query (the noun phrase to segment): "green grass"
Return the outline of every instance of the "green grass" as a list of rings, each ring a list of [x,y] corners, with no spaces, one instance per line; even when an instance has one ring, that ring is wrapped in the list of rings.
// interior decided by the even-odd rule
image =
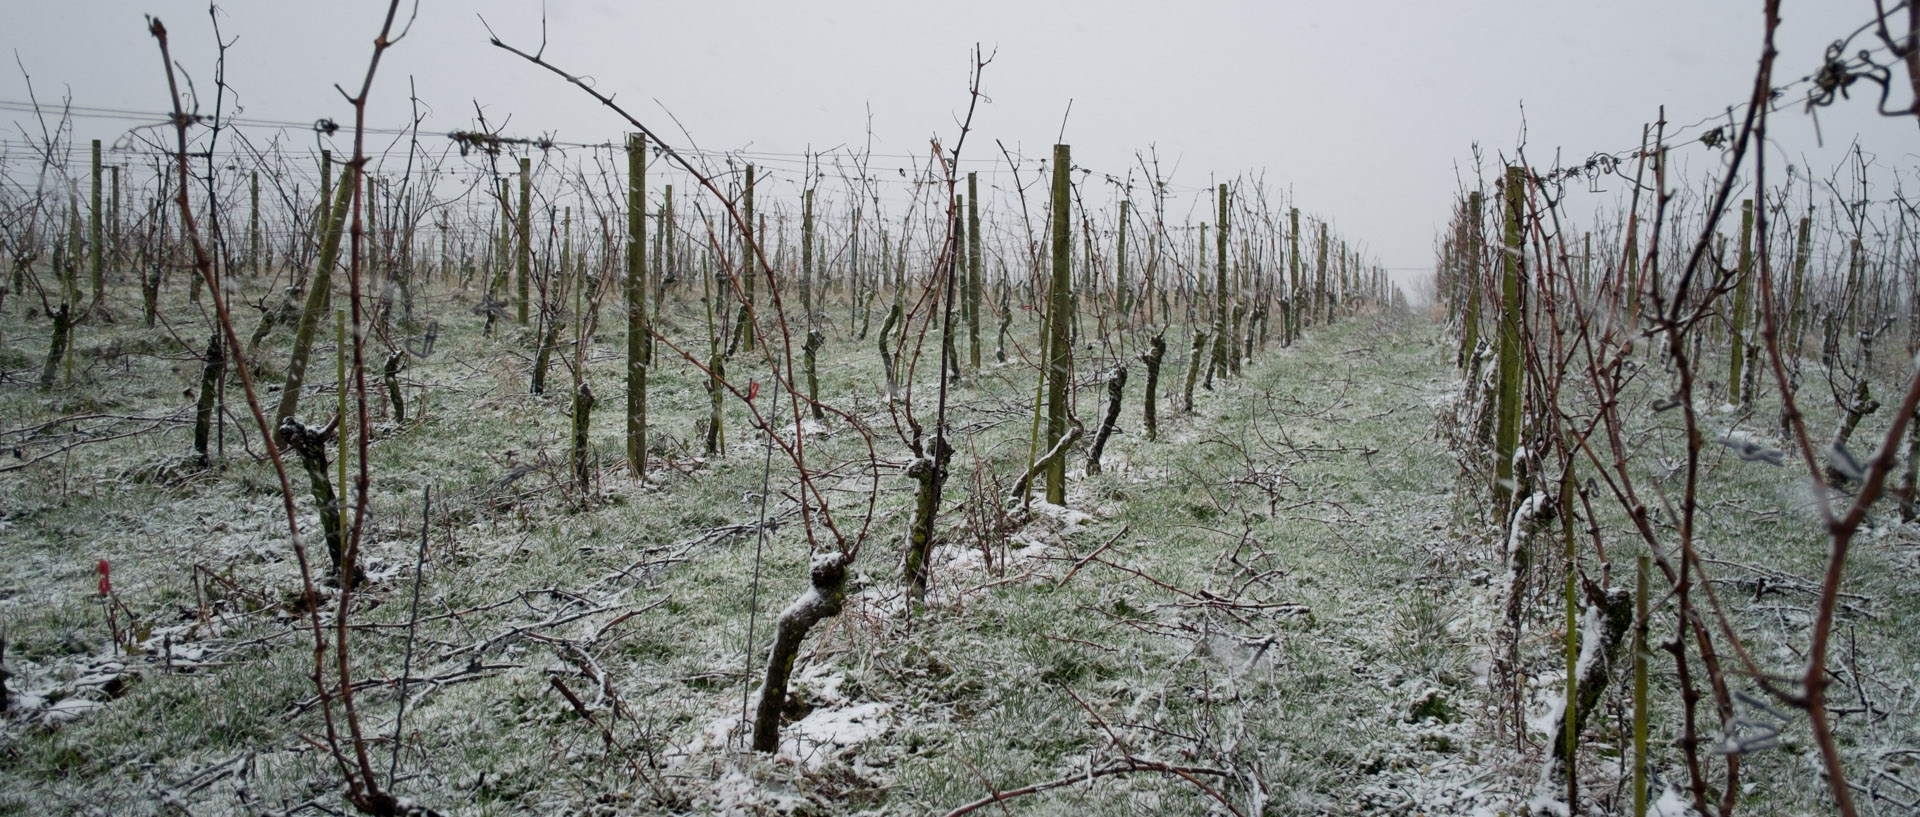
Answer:
[[[1005,485],[1026,463],[1033,382],[1027,365],[992,366],[953,394],[954,426],[966,429],[945,503],[932,606],[903,614],[898,573],[912,484],[898,469],[910,456],[882,402],[873,346],[831,331],[820,369],[824,400],[856,412],[876,434],[880,499],[859,555],[848,611],[817,628],[803,654],[798,692],[823,706],[832,680],[844,701],[889,704],[892,729],[813,766],[769,762],[714,749],[683,753],[711,723],[738,716],[754,601],[755,536],[700,538],[707,529],[756,520],[764,456],[737,401],[728,403],[728,457],[700,462],[693,421],[706,411],[701,376],[662,345],[651,400],[658,445],[654,485],[636,486],[621,463],[618,335],[604,330],[594,343],[596,488],[583,496],[566,485],[565,400],[525,394],[525,332],[484,339],[460,296],[437,292],[420,305],[443,320],[439,351],[409,368],[413,422],[380,432],[371,453],[373,515],[362,559],[377,581],[357,597],[356,625],[406,622],[424,486],[435,487],[413,677],[451,679],[413,688],[396,791],[451,814],[727,812],[743,797],[801,814],[935,814],[986,794],[1072,775],[1124,755],[1236,770],[1236,779],[1207,782],[1243,810],[1258,778],[1272,814],[1404,813],[1408,796],[1443,814],[1447,803],[1510,803],[1532,783],[1531,760],[1494,738],[1495,703],[1480,680],[1502,599],[1496,549],[1434,420],[1455,383],[1447,344],[1428,323],[1362,317],[1311,330],[1294,348],[1262,350],[1244,376],[1199,393],[1194,416],[1175,411],[1186,356],[1170,353],[1162,379],[1161,443],[1143,440],[1136,370],[1103,475],[1073,479],[1068,506],[1092,516],[1066,537],[1045,517],[1032,520],[993,556],[1043,542],[991,574],[957,551],[976,547],[963,512],[973,469],[986,468]],[[120,599],[155,629],[195,623],[202,594],[229,596],[211,625],[177,631],[224,665],[170,676],[141,656],[142,679],[101,709],[61,728],[13,725],[0,748],[0,813],[167,814],[159,795],[236,756],[254,760],[187,797],[195,814],[340,803],[332,761],[305,740],[325,735],[317,709],[294,706],[312,694],[312,635],[246,599],[288,600],[297,583],[276,479],[229,428],[228,458],[209,474],[184,481],[133,481],[135,466],[185,454],[190,428],[165,430],[79,449],[0,484],[9,557],[0,567],[9,661],[56,667],[107,650],[92,564],[110,558]],[[1703,547],[1714,557],[1815,576],[1823,557],[1787,469],[1760,470],[1711,447]],[[83,329],[80,343],[130,350],[45,395],[12,383],[0,388],[0,415],[14,428],[77,411],[164,412],[182,407],[195,366],[132,322]],[[1891,535],[1863,541],[1851,566],[1868,614],[1847,618],[1843,655],[1884,667],[1914,659],[1913,550]],[[1212,801],[1193,784],[1159,775],[1125,775],[1008,802],[1015,814],[1209,813]],[[804,589],[806,540],[796,517],[765,539],[753,631],[755,673],[775,615]],[[808,444],[844,531],[857,532],[866,511],[865,445],[837,420]],[[1789,811],[1816,803],[1818,784],[1795,770],[1808,750],[1790,748],[1754,758],[1749,796]],[[405,630],[387,625],[350,633],[357,679],[398,677]],[[1726,587],[1721,592],[1768,661],[1798,628]],[[384,685],[357,694],[376,769],[385,770],[396,695]],[[1914,737],[1899,720],[1841,721],[1862,754]],[[1098,416],[1100,354],[1085,346],[1078,414]],[[11,349],[32,351],[45,327],[14,310],[1,317]],[[559,676],[618,738],[613,748],[549,686]],[[1305,607],[1222,612],[1180,591]],[[661,762],[668,804],[632,775],[627,757]],[[771,514],[795,488],[790,464],[774,456]],[[293,473],[301,529],[320,552],[303,474]],[[1605,512],[1617,573],[1636,551]],[[1548,668],[1557,658],[1544,629],[1528,642],[1529,660]],[[489,487],[512,463],[542,465],[503,493]],[[692,341],[697,321],[683,299],[671,337]],[[913,406],[929,422],[932,381],[921,372]],[[196,586],[196,563],[244,591]],[[1671,442],[1656,431],[1637,443],[1649,463]],[[1671,702],[1671,665],[1656,659],[1657,696]],[[334,397],[324,390],[305,404],[317,418]],[[741,355],[730,367],[745,382],[756,364]],[[581,668],[583,655],[609,681],[606,691]],[[539,621],[605,608],[551,628]],[[1023,322],[1011,336],[1030,343],[1036,327]]]

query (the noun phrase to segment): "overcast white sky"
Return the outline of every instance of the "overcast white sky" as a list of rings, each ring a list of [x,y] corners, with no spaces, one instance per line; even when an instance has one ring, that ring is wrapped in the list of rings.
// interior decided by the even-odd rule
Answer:
[[[953,143],[975,42],[995,53],[966,157],[994,160],[996,139],[1030,157],[1045,157],[1071,100],[1065,134],[1077,165],[1120,176],[1135,167],[1135,152],[1155,147],[1177,186],[1196,191],[1216,178],[1255,173],[1366,245],[1379,263],[1408,270],[1431,267],[1432,247],[1474,143],[1509,154],[1519,138],[1524,103],[1529,156],[1537,164],[1632,148],[1662,103],[1675,124],[1694,124],[1748,97],[1762,32],[1760,0],[1330,2],[1109,2],[837,0],[809,2],[552,2],[546,3],[550,57],[616,94],[657,131],[679,138],[662,105],[707,149],[789,153],[866,143],[869,123],[877,155],[925,154],[931,135]],[[583,94],[489,44],[480,17],[517,45],[537,46],[542,4],[501,0],[455,3],[424,1],[409,37],[389,52],[376,81],[372,125],[404,125],[409,77],[431,111],[430,134],[471,126],[476,102],[512,134],[588,142],[619,138],[624,126]],[[168,103],[159,58],[141,14],[156,13],[170,28],[175,55],[209,96],[214,53],[206,4],[168,0],[11,0],[0,40],[25,66],[42,101],[137,111],[160,111]],[[299,122],[352,115],[332,84],[358,85],[385,3],[366,0],[300,3],[255,1],[222,3],[222,33],[234,40],[226,72],[247,118]],[[1920,132],[1912,120],[1882,120],[1860,97],[1820,114],[1828,148],[1816,151],[1811,120],[1794,105],[1774,117],[1775,155],[1828,174],[1854,136],[1887,168],[1913,175]],[[1776,85],[1810,74],[1827,43],[1870,18],[1868,0],[1785,0]],[[77,119],[76,137],[115,141],[137,122],[112,118]],[[34,132],[29,117],[0,107],[10,151]],[[0,103],[28,98],[18,66],[0,72]],[[889,170],[907,160],[882,157],[875,165]],[[294,144],[312,145],[312,134],[293,133]],[[1714,159],[1694,146],[1700,169]]]

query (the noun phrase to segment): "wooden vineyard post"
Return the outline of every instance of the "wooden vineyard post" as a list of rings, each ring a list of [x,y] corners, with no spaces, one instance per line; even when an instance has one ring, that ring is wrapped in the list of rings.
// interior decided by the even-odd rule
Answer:
[[[249,178],[249,192],[250,198],[248,267],[254,276],[258,277],[262,274],[264,266],[261,259],[260,248],[258,171],[251,171]]]
[[[801,272],[800,285],[801,303],[805,326],[810,328],[813,323],[813,253],[814,233],[813,206],[814,190],[810,188],[803,193],[801,243]]]
[[[663,185],[663,205],[656,217],[656,232],[654,244],[654,264],[651,271],[654,281],[656,306],[665,302],[665,289],[669,279],[674,276],[675,262],[673,243],[673,185]],[[649,347],[651,351],[652,341],[649,337]]]
[[[1314,302],[1315,324],[1330,323],[1332,319],[1332,295],[1328,283],[1327,246],[1327,225],[1323,220],[1319,225],[1317,256],[1317,279]]]
[[[1480,273],[1480,254],[1482,194],[1477,190],[1468,195],[1468,232],[1462,270],[1467,297],[1462,317],[1463,330],[1458,362],[1463,371],[1468,370],[1479,341],[1479,315],[1481,308]]]
[[[627,362],[626,453],[629,466],[636,478],[645,481],[647,442],[647,379],[650,362],[649,328],[646,307],[646,247],[645,178],[646,139],[644,134],[629,134],[627,145],[627,155],[629,168],[626,303],[627,325]]]
[[[1636,613],[1632,627],[1633,677],[1632,700],[1632,817],[1645,817],[1648,806],[1647,754],[1649,724],[1647,703],[1648,683],[1648,596],[1649,554],[1641,554],[1638,558],[1635,596]]]
[[[89,228],[89,256],[91,295],[89,312],[97,312],[104,309],[103,249],[101,141],[97,139],[91,141],[91,177]]]
[[[1149,326],[1156,324],[1156,297],[1164,298],[1164,289],[1158,286],[1158,234],[1149,233],[1148,261],[1143,276],[1144,317]],[[1159,313],[1164,316],[1167,310],[1162,308]]]
[[[1120,204],[1116,244],[1116,252],[1115,309],[1124,322],[1129,318],[1130,298],[1130,287],[1127,274],[1127,231],[1130,201],[1122,200]]]
[[[1744,199],[1741,206],[1741,233],[1732,308],[1729,320],[1730,365],[1726,388],[1727,402],[1734,405],[1742,405],[1741,383],[1746,349],[1745,320],[1749,307],[1749,281],[1753,258],[1752,251],[1754,216],[1752,199]]]
[[[965,302],[969,341],[969,360],[971,368],[978,369],[980,365],[980,336],[979,327],[982,302],[982,288],[981,271],[982,249],[978,204],[977,173],[968,172],[967,212],[967,270]]]
[[[1289,211],[1289,240],[1288,258],[1290,279],[1286,304],[1287,316],[1285,323],[1284,344],[1290,346],[1299,335],[1301,310],[1304,290],[1302,286],[1302,269],[1299,256],[1299,236],[1300,222],[1298,207],[1291,207]]]
[[[743,272],[741,283],[743,301],[739,314],[735,340],[744,351],[752,352],[755,348],[757,329],[757,321],[755,313],[756,291],[756,280],[760,271],[756,253],[758,243],[754,228],[754,195],[755,169],[752,164],[745,167],[745,184],[742,196],[742,262],[740,268]]]
[[[1067,433],[1068,394],[1072,357],[1069,333],[1072,321],[1070,200],[1070,145],[1054,145],[1051,217],[1051,275],[1048,354],[1046,444],[1049,450]],[[1045,471],[1046,498],[1049,503],[1064,505],[1066,484],[1065,458],[1053,459]]]
[[[1811,218],[1803,216],[1799,222],[1787,302],[1788,325],[1787,332],[1787,343],[1790,356],[1797,356],[1800,352],[1807,310],[1803,299],[1805,276],[1811,245]]]
[[[1518,439],[1521,410],[1522,379],[1521,338],[1521,282],[1524,274],[1523,243],[1527,179],[1525,167],[1509,166],[1505,185],[1506,211],[1501,287],[1501,318],[1498,334],[1498,378],[1495,446],[1494,510],[1498,520],[1504,520],[1512,508],[1516,490],[1513,461]]]
[[[1215,234],[1216,246],[1216,258],[1214,336],[1211,367],[1208,374],[1209,384],[1216,373],[1223,378],[1228,376],[1230,348],[1234,343],[1229,324],[1229,296],[1227,254],[1229,230],[1228,197],[1227,184],[1218,184],[1218,209]]]
[[[531,265],[531,159],[523,156],[519,161],[519,202],[515,240],[516,310],[516,322],[522,325],[528,324],[529,312]]]

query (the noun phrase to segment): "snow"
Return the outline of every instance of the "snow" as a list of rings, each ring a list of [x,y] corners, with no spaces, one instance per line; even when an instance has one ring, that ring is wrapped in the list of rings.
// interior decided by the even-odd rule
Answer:
[[[1692,807],[1690,799],[1673,787],[1665,788],[1658,798],[1648,804],[1648,817],[1700,817]]]
[[[892,707],[886,703],[870,702],[839,708],[818,708],[783,731],[780,755],[794,759],[809,768],[817,768],[841,751],[879,737],[890,728]]]
[[[76,720],[105,705],[100,702],[84,698],[65,698],[48,706],[40,713],[40,720],[44,725],[55,726]]]
[[[398,793],[446,813],[653,813],[620,750],[657,761],[683,812],[739,814],[936,814],[984,793],[1072,773],[1115,757],[1115,737],[1137,756],[1232,766],[1222,791],[1240,807],[1270,797],[1265,814],[1514,815],[1534,803],[1537,748],[1515,752],[1497,648],[1487,641],[1503,615],[1501,552],[1514,553],[1550,502],[1543,492],[1523,497],[1503,530],[1473,502],[1429,424],[1435,411],[1479,398],[1423,333],[1355,320],[1261,357],[1247,376],[1200,394],[1192,416],[1162,403],[1162,441],[1114,437],[1111,474],[1071,481],[1065,506],[1033,501],[986,560],[971,535],[977,498],[1017,515],[1001,493],[968,493],[975,455],[1024,463],[1031,381],[1006,396],[989,377],[972,382],[955,404],[956,427],[978,429],[955,456],[926,605],[909,606],[895,574],[912,484],[897,472],[905,454],[872,387],[871,344],[823,362],[822,387],[876,430],[884,467],[875,515],[854,565],[848,611],[817,626],[803,646],[792,684],[806,714],[786,726],[776,755],[742,749],[740,695],[760,680],[773,612],[821,603],[806,574],[840,552],[823,532],[814,558],[797,521],[767,535],[751,673],[743,676],[755,536],[691,537],[756,519],[763,450],[730,414],[735,457],[662,456],[642,488],[618,471],[618,412],[596,416],[605,483],[587,498],[564,496],[549,465],[565,441],[553,404],[526,396],[520,361],[469,365],[441,355],[412,371],[435,394],[429,424],[400,427],[374,447],[374,507],[353,638],[363,724],[390,735],[397,675],[418,535],[418,486],[435,481],[435,516],[425,569],[415,679],[489,666],[474,679],[412,687]],[[287,608],[298,585],[272,474],[241,458],[179,486],[121,482],[115,474],[151,451],[76,454],[69,485],[93,485],[109,499],[92,501],[47,479],[0,480],[9,557],[0,609],[11,636],[5,662],[15,708],[0,742],[26,759],[113,746],[110,762],[0,780],[0,812],[37,802],[96,802],[103,813],[152,814],[168,796],[211,814],[257,813],[237,793],[283,810],[339,783],[296,734],[323,735],[317,710],[289,708],[311,692],[311,639]],[[1920,666],[1893,634],[1911,633],[1912,530],[1884,513],[1856,550],[1848,581],[1866,580],[1855,628],[1868,677],[1902,690]],[[1750,526],[1715,457],[1702,474],[1716,492],[1699,540],[1709,558],[1774,566],[1806,558],[1797,516]],[[1140,774],[1019,803],[1015,813],[1195,813],[1212,808],[1187,782]],[[809,453],[840,521],[859,520],[867,494],[861,439],[808,419]],[[1562,642],[1534,617],[1522,631],[1526,715],[1543,732],[1564,716]],[[1778,635],[1804,625],[1806,599],[1769,592],[1759,616],[1725,586],[1721,595],[1763,663],[1797,660]],[[133,655],[116,655],[90,596],[93,558],[112,558],[116,587],[147,633]],[[706,401],[672,362],[661,365],[652,411],[671,452]],[[1112,539],[1104,558],[1184,590],[1307,605],[1315,616],[1208,608],[1138,576],[1088,562],[1062,587],[1068,569]],[[1246,444],[1255,466],[1287,465],[1279,512],[1233,481],[1243,466],[1203,439]],[[1910,745],[1910,696],[1887,695],[1875,735],[1855,731],[1861,757]],[[1372,458],[1259,449],[1261,402],[1271,394],[1294,444],[1377,448]],[[1581,766],[1587,792],[1613,789],[1619,764],[1600,749]],[[1783,751],[1753,756],[1770,780],[1818,780]],[[561,677],[619,742],[611,748],[548,685]],[[507,470],[504,450],[538,465],[506,496],[483,489]],[[1434,599],[1431,627],[1401,628],[1396,617],[1413,597]],[[1440,695],[1458,716],[1409,721],[1410,701]],[[239,757],[231,783],[189,791],[196,775]],[[796,492],[789,466],[775,456],[771,510]],[[1597,611],[1581,616],[1581,669],[1595,661]],[[1815,813],[1809,794],[1768,791],[1781,813]],[[1783,471],[1744,467],[1736,478],[1779,493]],[[575,622],[510,634],[586,605],[611,608]],[[1684,796],[1667,790],[1654,814],[1689,815]],[[1609,538],[1617,582],[1634,546]],[[1670,745],[1656,738],[1656,770],[1673,777]],[[1650,462],[1671,449],[1635,436]],[[448,658],[445,644],[493,646]],[[8,409],[40,398],[7,391]],[[316,530],[303,493],[299,524]],[[476,342],[476,358],[505,356]],[[1726,439],[1760,442],[1736,427]],[[1371,357],[1341,352],[1374,343]]]
[[[1589,605],[1584,608],[1579,627],[1579,639],[1580,649],[1576,662],[1574,673],[1577,680],[1586,678],[1593,664],[1598,658],[1600,646],[1604,639],[1604,623],[1601,610],[1595,606]]]
[[[1544,491],[1534,493],[1521,503],[1513,512],[1508,530],[1506,544],[1506,552],[1509,562],[1520,552],[1531,524],[1550,503],[1550,499]]]

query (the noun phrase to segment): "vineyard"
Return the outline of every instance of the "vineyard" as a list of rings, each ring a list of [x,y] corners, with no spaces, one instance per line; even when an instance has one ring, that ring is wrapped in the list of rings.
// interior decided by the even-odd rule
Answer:
[[[583,143],[520,135],[484,114],[452,134],[368,126],[368,99],[409,94],[380,70],[382,54],[408,46],[406,7],[394,2],[348,99],[356,120],[319,123],[327,148],[259,133],[222,106],[224,44],[197,87],[157,18],[148,27],[173,93],[165,123],[113,144],[73,138],[72,108],[35,98],[24,142],[0,142],[0,542],[0,814],[960,814],[1909,815],[1920,805],[1920,219],[1900,186],[1911,170],[1858,145],[1824,177],[1768,151],[1768,118],[1856,103],[1915,120],[1920,9],[1885,9],[1799,83],[1774,75],[1775,3],[1750,99],[1720,119],[1680,125],[1659,110],[1632,148],[1571,163],[1475,149],[1423,280],[1407,287],[1329,214],[1257,171],[1177,172],[1150,146],[1120,168],[1077,165],[1069,143],[1040,156],[970,137],[995,80],[995,54],[976,50],[955,121],[897,173],[860,147],[794,154],[710,150],[634,112],[542,40],[495,35],[488,54],[598,105],[616,139]]]

